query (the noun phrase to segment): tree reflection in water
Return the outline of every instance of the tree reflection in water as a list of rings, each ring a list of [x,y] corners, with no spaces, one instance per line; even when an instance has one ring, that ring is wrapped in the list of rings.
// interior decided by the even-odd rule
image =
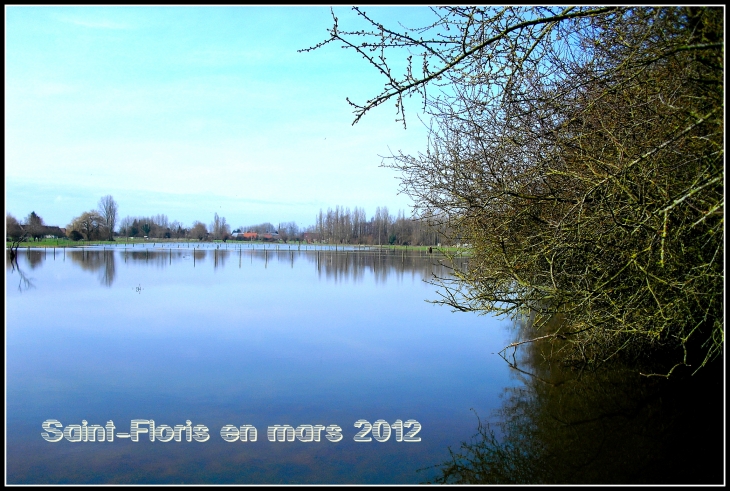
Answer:
[[[114,251],[88,251],[80,250],[68,254],[74,264],[78,265],[84,270],[94,272],[100,272],[99,279],[101,285],[111,287],[116,277],[116,268]]]
[[[116,262],[144,264],[161,270],[183,261],[192,263],[194,267],[204,266],[207,260],[213,268],[240,267],[244,258],[251,262],[263,263],[265,266],[275,262],[294,266],[295,262],[304,262],[315,268],[319,277],[336,282],[360,282],[368,275],[372,275],[377,283],[385,282],[391,275],[401,279],[407,276],[422,279],[430,278],[436,274],[443,276],[449,272],[442,263],[446,258],[436,254],[428,256],[421,250],[386,249],[378,250],[327,250],[262,249],[248,249],[236,244],[229,250],[221,249],[219,245],[212,245],[208,248],[145,248],[140,250],[90,249],[78,248],[63,250],[64,257],[68,256],[73,264],[86,271],[100,273],[99,280],[103,286],[112,287],[117,275]],[[29,250],[22,255],[32,269],[39,267],[47,257],[48,251]],[[464,261],[456,263],[463,268]]]
[[[35,287],[32,282],[32,279],[28,277],[24,271],[20,267],[18,260],[18,255],[12,252],[8,252],[6,264],[6,270],[10,269],[12,274],[18,273],[19,279],[18,290],[21,292]],[[33,263],[30,267],[34,267]]]
[[[692,376],[665,378],[641,376],[637,370],[616,364],[595,369],[579,371],[549,363],[549,344],[520,345],[513,367],[522,385],[507,389],[502,407],[489,424],[478,418],[477,433],[456,451],[450,450],[450,460],[436,467],[440,473],[435,483],[508,484],[720,484],[724,482],[724,372],[722,359]]]

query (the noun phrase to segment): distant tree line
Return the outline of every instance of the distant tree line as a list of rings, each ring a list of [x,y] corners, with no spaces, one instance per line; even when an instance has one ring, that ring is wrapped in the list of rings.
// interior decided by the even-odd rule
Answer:
[[[119,230],[119,235],[123,237],[130,237],[171,238],[182,238],[186,236],[187,230],[177,221],[170,222],[165,214],[156,214],[158,215],[133,217],[127,216],[121,220]]]
[[[240,233],[247,232],[252,232],[260,234],[272,233],[278,230],[272,223],[268,222],[264,222],[256,225],[245,226],[241,226],[235,231]]]
[[[416,220],[405,216],[403,211],[399,210],[396,216],[391,215],[387,207],[377,207],[374,216],[368,220],[363,208],[355,207],[352,211],[348,208],[336,206],[334,210],[328,208],[326,212],[321,209],[316,218],[316,224],[307,228],[306,232],[315,234],[319,240],[331,243],[340,243],[349,244],[353,243],[385,245],[437,245],[445,240],[447,226],[444,222],[438,226],[429,225],[426,221]]]
[[[110,194],[99,199],[98,209],[89,210],[76,217],[63,229],[58,226],[46,225],[41,217],[33,211],[23,221],[19,221],[11,214],[6,214],[6,239],[16,243],[29,240],[37,241],[45,237],[66,238],[74,240],[114,240],[115,231],[118,213],[118,205]]]
[[[301,228],[294,221],[280,223],[276,226],[269,222],[246,226],[241,226],[234,230],[233,234],[254,233],[260,235],[273,234],[282,241],[301,240],[343,244],[398,245],[436,245],[447,242],[445,236],[447,225],[432,226],[424,222],[407,217],[401,209],[395,216],[390,214],[387,207],[377,207],[374,216],[368,219],[364,209],[359,207],[351,208],[337,205],[334,210],[329,207],[326,212],[321,209],[315,218],[315,224]]]
[[[49,226],[45,224],[42,218],[33,211],[22,221],[18,221],[12,214],[6,214],[6,237],[12,241],[29,240],[37,241],[46,236],[50,235],[62,238],[65,234],[62,229],[57,226]]]
[[[150,216],[126,217],[121,220],[118,234],[123,237],[173,239],[214,240],[228,240],[231,234],[230,227],[225,218],[215,213],[213,220],[209,225],[199,221],[194,221],[191,227],[187,227],[177,220],[169,221],[167,215],[161,214]]]
[[[97,209],[86,211],[71,220],[65,230],[57,226],[46,226],[41,217],[32,211],[22,222],[9,213],[6,217],[6,237],[12,241],[37,240],[45,236],[66,237],[72,240],[113,240],[117,237],[160,239],[214,240],[243,239],[243,233],[256,233],[259,238],[266,236],[269,240],[296,241],[306,240],[329,243],[351,244],[408,245],[436,245],[447,242],[444,238],[448,229],[446,225],[430,226],[426,222],[408,218],[400,209],[395,216],[391,215],[387,207],[377,207],[374,216],[368,220],[364,208],[356,207],[352,209],[341,206],[319,211],[315,218],[315,224],[302,228],[295,221],[281,222],[277,225],[267,222],[239,227],[232,231],[225,218],[215,213],[212,222],[208,224],[195,220],[189,228],[176,220],[170,221],[166,214],[143,216],[127,216],[118,220],[118,205],[111,195],[100,198]]]

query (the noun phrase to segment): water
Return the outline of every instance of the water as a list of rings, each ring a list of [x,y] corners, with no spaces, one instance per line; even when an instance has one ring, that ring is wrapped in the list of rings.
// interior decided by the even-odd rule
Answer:
[[[510,447],[530,465],[517,468],[495,458],[488,463],[501,482],[716,482],[724,466],[717,435],[692,430],[689,406],[655,401],[673,400],[662,384],[615,372],[606,377],[580,375],[546,366],[534,350],[523,350],[514,368],[496,353],[520,334],[509,321],[451,311],[424,301],[439,298],[435,288],[422,280],[449,272],[427,253],[333,248],[224,246],[196,248],[140,244],[79,250],[22,251],[17,263],[6,268],[7,483],[411,483],[440,481],[451,468],[443,465],[462,442],[473,442],[463,450],[470,461],[458,468],[463,475],[480,462],[471,457]],[[118,436],[114,441],[48,442],[41,437],[43,422],[53,419],[64,426],[114,424],[116,432],[129,433],[132,419],[154,420],[156,427],[181,425],[181,442],[151,442],[146,432],[135,442]],[[387,441],[355,441],[358,420],[383,420],[394,427]],[[320,441],[269,441],[266,429],[275,425],[291,425],[303,440],[320,424]],[[688,462],[686,446],[695,446],[690,455],[703,461],[705,474],[676,472],[672,443]],[[226,442],[219,431],[226,425],[256,427],[258,440]],[[722,398],[715,397],[701,421],[723,427]],[[397,420],[421,424],[414,441],[396,441]],[[649,459],[638,466],[621,465],[636,448]],[[208,441],[185,441],[198,424],[207,427]],[[495,440],[471,438],[481,430],[478,417],[493,431]],[[334,442],[325,437],[335,424],[342,439]],[[383,424],[375,435],[386,440]],[[555,464],[568,460],[565,470]],[[590,454],[589,464],[579,460]]]
[[[515,383],[506,364],[494,353],[506,343],[509,324],[489,317],[456,314],[424,301],[436,298],[434,288],[421,281],[433,272],[445,273],[427,257],[329,251],[197,249],[159,249],[65,250],[21,252],[17,270],[7,269],[7,396],[8,482],[135,482],[139,483],[214,482],[343,482],[404,483],[425,481],[433,471],[417,471],[446,459],[448,449],[473,433],[475,420],[471,407],[485,414],[498,406],[504,388]],[[63,426],[113,422],[118,431],[129,432],[131,419],[152,419],[159,425],[204,424],[210,431],[208,442],[150,442],[146,435],[137,443],[117,438],[112,442],[47,442],[41,438],[43,421],[56,418]],[[421,441],[354,442],[356,420],[419,421]],[[339,425],[343,439],[332,443],[321,434],[321,442],[268,442],[266,429],[274,425]],[[225,443],[218,431],[227,425],[252,425],[258,429],[257,442]]]
[[[550,361],[548,345],[522,345],[514,358],[506,356],[525,384],[506,389],[501,408],[487,421],[481,421],[476,436],[461,446],[448,464],[442,467],[442,474],[435,482],[495,484],[608,484],[670,485],[723,484],[725,479],[724,368],[722,362],[712,364],[694,376],[671,379],[641,376],[635,367],[627,367],[617,363],[603,370],[572,370]]]

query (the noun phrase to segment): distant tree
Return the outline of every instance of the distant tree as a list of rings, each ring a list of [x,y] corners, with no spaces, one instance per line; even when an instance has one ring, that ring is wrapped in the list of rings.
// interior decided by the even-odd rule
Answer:
[[[299,235],[299,230],[298,226],[296,222],[290,221],[291,222],[280,223],[278,230],[280,237],[285,243],[289,240],[296,240]]]
[[[213,221],[210,225],[210,230],[213,236],[213,240],[221,238],[220,237],[220,232],[221,220],[218,214],[216,213],[215,212]]]
[[[213,221],[210,225],[210,230],[213,236],[213,240],[227,240],[230,236],[230,227],[227,223],[225,217],[221,217],[215,212]]]
[[[119,235],[127,237],[131,236],[130,231],[131,231],[131,227],[133,223],[133,218],[128,216],[120,220],[119,231]]]
[[[387,207],[376,207],[376,211],[373,220],[374,234],[377,233],[377,243],[380,245],[389,238],[389,231],[392,220]]]
[[[149,232],[145,234],[150,237],[163,238],[168,238],[171,236],[171,232],[168,218],[165,214],[157,214],[146,219],[150,226]]]
[[[67,229],[80,232],[86,240],[99,240],[107,234],[105,227],[105,219],[95,210],[91,210],[74,219]]]
[[[254,232],[260,234],[270,233],[274,231],[275,227],[269,222],[265,222],[260,224],[244,227],[240,227],[240,229],[249,232]]]
[[[195,239],[200,240],[204,240],[208,234],[206,226],[201,222],[195,221],[190,231],[190,236]]]
[[[184,226],[180,222],[176,221],[171,222],[170,225],[171,237],[176,238],[181,238],[185,236],[186,230]]]
[[[27,233],[12,214],[6,214],[6,232],[7,238],[10,238],[12,242],[10,246],[9,252],[11,263],[15,269],[18,266],[13,264],[13,263],[17,257],[17,251],[21,242],[27,237]]]
[[[17,219],[12,215],[7,213],[6,218],[6,237],[12,240],[16,240],[24,235],[24,231]]]
[[[25,222],[25,229],[30,236],[35,240],[37,240],[42,236],[44,223],[42,218],[33,211],[26,217]]]
[[[177,220],[170,222],[165,214],[157,214],[157,215],[137,217],[126,217],[121,220],[119,228],[120,235],[131,237],[139,237],[146,236],[149,238],[181,238],[186,236],[188,230]]]
[[[101,198],[99,202],[99,212],[103,219],[105,229],[108,231],[108,240],[114,240],[113,235],[116,224],[117,218],[118,205],[110,194]]]

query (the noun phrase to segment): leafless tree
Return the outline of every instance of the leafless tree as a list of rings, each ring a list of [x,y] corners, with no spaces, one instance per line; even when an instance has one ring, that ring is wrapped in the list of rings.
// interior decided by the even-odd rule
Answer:
[[[552,340],[568,339],[564,354],[574,360],[599,363],[620,354],[645,357],[655,353],[679,353],[676,365],[701,366],[722,353],[724,342],[724,184],[724,24],[723,9],[708,7],[448,7],[433,9],[434,23],[418,28],[384,25],[359,8],[354,9],[366,27],[343,31],[336,16],[328,39],[304,52],[333,43],[360,54],[385,80],[384,89],[363,104],[353,103],[356,121],[385,101],[395,101],[399,120],[405,125],[405,98],[420,95],[431,133],[427,150],[416,155],[395,154],[383,163],[402,172],[402,190],[414,199],[417,217],[448,229],[452,240],[469,243],[470,267],[440,281],[444,303],[456,309],[523,315],[537,311],[536,328],[543,328],[553,319]],[[402,77],[394,70],[399,53],[405,68]]]
[[[107,232],[108,230],[108,240],[114,240],[113,236],[117,221],[118,205],[111,195],[106,195],[99,200],[99,212],[103,219],[104,227]]]
[[[210,229],[213,236],[214,240],[226,240],[231,236],[230,227],[227,223],[225,217],[221,217],[215,212],[213,221],[210,225]]]
[[[205,225],[201,222],[195,221],[192,227],[189,232],[191,237],[198,240],[203,240],[208,236],[208,231]]]
[[[290,240],[296,240],[299,236],[299,230],[298,226],[296,222],[290,221],[291,222],[279,223],[278,232],[280,237],[285,243]]]
[[[24,231],[17,219],[11,214],[6,214],[6,237],[12,240],[16,239],[24,235]]]
[[[6,218],[6,236],[11,240],[11,244],[9,250],[10,262],[17,260],[17,251],[21,242],[23,242],[28,236],[28,234],[13,215],[7,213]]]

